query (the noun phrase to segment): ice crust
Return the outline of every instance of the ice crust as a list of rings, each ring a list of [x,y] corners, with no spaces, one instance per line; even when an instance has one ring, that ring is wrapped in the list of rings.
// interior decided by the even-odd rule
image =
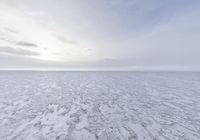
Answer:
[[[186,140],[200,140],[200,73],[194,72],[0,72],[0,140],[96,140]]]

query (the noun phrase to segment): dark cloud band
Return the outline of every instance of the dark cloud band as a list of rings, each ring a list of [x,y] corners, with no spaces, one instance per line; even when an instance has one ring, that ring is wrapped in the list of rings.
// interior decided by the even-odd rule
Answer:
[[[17,45],[30,47],[38,47],[38,45],[33,43],[22,41],[20,41],[15,44]]]
[[[40,54],[36,52],[28,50],[22,49],[18,49],[6,46],[1,46],[0,49],[0,53],[3,52],[1,53],[5,53],[13,55],[28,56],[39,56]]]

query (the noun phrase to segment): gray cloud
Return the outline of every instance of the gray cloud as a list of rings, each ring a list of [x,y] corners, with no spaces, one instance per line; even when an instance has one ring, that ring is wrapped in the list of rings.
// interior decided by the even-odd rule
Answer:
[[[8,41],[8,40],[4,38],[0,38],[0,40],[4,41]]]
[[[8,39],[2,38],[0,38],[0,40],[11,43],[12,44],[20,46],[28,47],[32,47],[36,48],[39,46],[37,44],[24,41],[13,41]]]
[[[37,56],[41,54],[38,53],[33,51],[22,49],[18,49],[10,47],[6,47],[2,46],[4,47],[0,47],[0,52],[9,54],[14,55],[29,56]]]
[[[16,45],[30,47],[38,47],[38,45],[33,43],[22,41],[18,41],[20,42],[16,42]]]
[[[0,38],[0,40],[11,43],[12,44],[20,46],[28,47],[32,47],[36,48],[39,46],[37,44],[24,41],[13,41],[8,39],[2,38]]]
[[[58,35],[54,35],[58,40],[64,43],[70,44],[74,44],[75,45],[79,43],[75,40],[71,40],[66,38],[66,37]]]
[[[5,30],[12,33],[19,33],[17,31],[8,27],[4,27],[4,31]]]
[[[12,44],[15,43],[15,42],[5,38],[0,38],[1,41],[12,43]]]

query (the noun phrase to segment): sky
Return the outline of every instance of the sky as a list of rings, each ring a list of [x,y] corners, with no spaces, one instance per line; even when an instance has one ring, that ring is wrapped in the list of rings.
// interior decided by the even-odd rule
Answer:
[[[140,68],[147,69],[160,68],[165,69],[176,68],[187,68],[191,69],[200,68],[200,0],[0,0],[0,69],[93,69],[128,69]]]

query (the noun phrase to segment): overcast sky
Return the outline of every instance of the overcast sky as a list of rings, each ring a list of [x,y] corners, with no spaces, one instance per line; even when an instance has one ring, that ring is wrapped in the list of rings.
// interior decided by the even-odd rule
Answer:
[[[0,69],[45,69],[91,68],[115,68],[130,69],[134,67],[141,67],[145,68],[156,67],[200,67],[200,0],[0,0]]]

